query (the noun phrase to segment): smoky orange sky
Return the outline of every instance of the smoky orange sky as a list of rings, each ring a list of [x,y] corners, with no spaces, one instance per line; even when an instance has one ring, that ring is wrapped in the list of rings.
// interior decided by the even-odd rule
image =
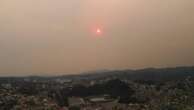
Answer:
[[[186,66],[194,65],[194,0],[0,0],[0,75],[44,75],[71,74],[80,73],[86,71],[102,70],[106,69],[110,70],[125,69],[134,69],[150,67],[163,67]],[[100,29],[100,34],[96,33],[94,29]]]

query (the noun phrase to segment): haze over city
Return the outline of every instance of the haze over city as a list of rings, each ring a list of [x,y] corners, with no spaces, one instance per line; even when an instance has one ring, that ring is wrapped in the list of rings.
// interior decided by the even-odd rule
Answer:
[[[48,75],[81,73],[86,71],[102,70],[106,69],[111,70],[130,69],[134,69],[152,67],[165,67],[188,66],[194,65],[194,0],[107,0],[36,0],[0,0],[0,76],[13,75]]]

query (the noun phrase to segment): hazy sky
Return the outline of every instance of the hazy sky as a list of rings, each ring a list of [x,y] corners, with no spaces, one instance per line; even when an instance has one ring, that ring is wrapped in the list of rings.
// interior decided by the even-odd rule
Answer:
[[[151,67],[185,66],[194,65],[194,0],[0,0],[0,75],[43,75],[68,74],[79,73],[84,71],[88,71],[110,69],[129,69]],[[99,28],[103,32],[99,35],[96,36],[95,29]]]

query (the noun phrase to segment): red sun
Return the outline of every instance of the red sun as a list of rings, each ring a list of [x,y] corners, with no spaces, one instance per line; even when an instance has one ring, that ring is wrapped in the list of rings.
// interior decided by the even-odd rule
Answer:
[[[99,28],[96,29],[96,34],[99,35],[103,34],[102,33],[102,30]]]
[[[104,28],[101,26],[97,25],[93,25],[91,28],[92,36],[95,37],[100,38],[98,37],[103,37],[104,35],[103,36],[104,32]]]

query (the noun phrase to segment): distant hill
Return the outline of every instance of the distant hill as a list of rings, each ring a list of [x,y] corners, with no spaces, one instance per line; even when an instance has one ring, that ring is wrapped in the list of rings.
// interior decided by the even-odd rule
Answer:
[[[149,68],[137,70],[109,70],[111,71],[106,70],[100,71],[96,71],[84,73],[77,75],[72,75],[54,76],[47,77],[42,76],[38,76],[20,77],[0,77],[0,81],[7,80],[11,81],[14,80],[18,80],[18,81],[25,78],[31,79],[42,80],[49,80],[60,79],[64,79],[83,80],[94,80],[112,78],[124,79],[131,80],[145,80],[160,81],[179,80],[184,79],[184,78],[189,76],[194,77],[194,66],[190,67],[184,67],[166,68]]]
[[[94,79],[111,78],[127,79],[130,80],[147,80],[160,81],[177,80],[184,79],[184,78],[189,76],[194,77],[194,67],[176,67],[174,68],[149,68],[137,70],[124,70],[116,71],[118,70],[112,71],[108,71],[94,72],[85,74],[77,75],[73,75],[68,77],[70,77],[74,79]],[[67,76],[63,76],[63,77],[67,77]]]

